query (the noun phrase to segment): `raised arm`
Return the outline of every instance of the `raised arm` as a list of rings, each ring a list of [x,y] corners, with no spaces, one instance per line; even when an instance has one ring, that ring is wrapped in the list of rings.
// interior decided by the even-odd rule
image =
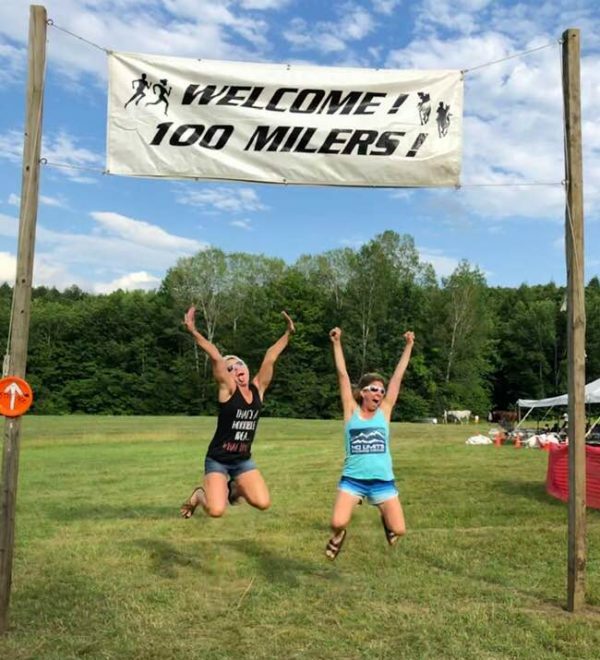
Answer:
[[[287,313],[283,310],[282,314],[286,321],[287,325],[284,333],[266,352],[259,370],[253,381],[257,388],[262,399],[271,382],[273,376],[275,363],[280,355],[289,343],[290,338],[295,332],[295,327],[293,321]]]
[[[351,382],[347,370],[341,340],[342,330],[337,327],[331,330],[329,335],[332,342],[334,358],[338,380],[339,387],[345,422],[350,419],[357,405],[353,396]]]
[[[211,360],[213,375],[218,384],[220,389],[225,390],[232,394],[235,389],[235,382],[232,375],[227,371],[226,364],[220,352],[214,344],[207,339],[197,330],[195,322],[195,315],[196,311],[194,306],[191,306],[185,314],[183,322],[186,328],[193,336],[197,344],[208,356]]]
[[[415,339],[414,331],[407,331],[404,336],[406,344],[400,359],[388,384],[386,395],[381,404],[380,408],[388,420],[391,418],[391,414],[397,400],[400,390],[402,380],[407,367],[409,363],[413,348]]]

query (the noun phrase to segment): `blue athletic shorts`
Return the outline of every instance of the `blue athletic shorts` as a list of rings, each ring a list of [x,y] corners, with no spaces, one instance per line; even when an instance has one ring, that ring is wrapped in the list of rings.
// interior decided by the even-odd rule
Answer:
[[[206,474],[217,472],[222,474],[229,478],[234,479],[245,472],[252,470],[257,469],[255,462],[251,459],[244,459],[231,463],[225,464],[207,456],[205,459],[204,472]]]
[[[376,505],[399,495],[394,479],[390,481],[374,479],[369,480],[357,479],[343,475],[337,487],[341,490],[357,497],[366,498],[369,503]]]

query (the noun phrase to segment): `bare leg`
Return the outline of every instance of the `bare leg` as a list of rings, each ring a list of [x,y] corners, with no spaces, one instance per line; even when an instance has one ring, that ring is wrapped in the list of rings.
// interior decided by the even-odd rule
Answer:
[[[329,559],[334,560],[338,555],[346,536],[346,529],[350,521],[354,507],[361,501],[361,498],[341,490],[338,490],[337,496],[334,505],[331,522],[331,526],[333,535],[328,541],[325,554]]]
[[[337,496],[334,505],[331,522],[331,528],[335,535],[339,535],[348,525],[351,519],[354,506],[360,502],[361,498],[341,490],[338,490]]]
[[[203,507],[206,513],[212,517],[221,517],[225,512],[227,505],[227,476],[218,472],[210,472],[204,476],[204,486],[205,496],[204,501],[199,502]]]
[[[240,495],[252,506],[260,510],[265,510],[270,507],[271,501],[268,488],[259,470],[253,469],[239,475],[235,480],[235,484],[236,494]]]
[[[402,536],[406,533],[406,529],[404,515],[401,503],[397,495],[378,505],[386,531],[388,543],[392,545]]]

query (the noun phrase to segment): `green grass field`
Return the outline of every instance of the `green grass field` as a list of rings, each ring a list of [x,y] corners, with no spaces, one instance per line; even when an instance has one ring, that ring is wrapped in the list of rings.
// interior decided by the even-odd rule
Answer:
[[[359,506],[340,557],[333,564],[324,558],[329,517],[343,456],[341,421],[262,420],[254,453],[272,491],[273,509],[261,513],[245,505],[231,508],[222,520],[209,519],[198,513],[188,522],[177,517],[179,505],[199,480],[203,455],[215,421],[208,418],[123,418],[73,417],[26,417],[21,458],[10,632],[0,643],[0,658],[157,658],[581,658],[600,656],[600,511],[589,510],[588,604],[584,614],[566,613],[566,506],[545,495],[546,452],[463,444],[476,427],[393,424],[394,461],[409,531],[395,548],[388,548],[375,509]]]

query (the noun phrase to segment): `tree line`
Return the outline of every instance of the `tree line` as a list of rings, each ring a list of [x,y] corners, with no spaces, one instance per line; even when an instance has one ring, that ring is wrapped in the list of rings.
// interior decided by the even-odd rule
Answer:
[[[27,377],[34,390],[34,412],[41,414],[215,414],[216,394],[209,364],[182,325],[182,317],[189,304],[196,304],[198,329],[224,352],[241,355],[255,372],[267,348],[285,329],[280,311],[286,309],[296,321],[297,333],[279,362],[264,413],[274,417],[327,418],[339,416],[339,402],[328,331],[340,325],[349,372],[354,381],[365,371],[377,371],[389,377],[402,351],[404,330],[414,329],[417,339],[396,414],[401,421],[441,415],[444,409],[469,409],[484,417],[491,408],[510,409],[519,397],[540,398],[567,391],[565,289],[552,283],[514,288],[489,287],[482,271],[463,260],[449,277],[438,280],[431,265],[421,261],[411,236],[387,231],[357,249],[346,248],[300,257],[293,265],[266,256],[209,249],[179,260],[167,273],[158,290],[93,295],[74,286],[63,291],[39,286],[33,292]],[[587,381],[600,377],[600,282],[596,276],[586,285],[587,327]],[[12,294],[10,285],[0,286],[0,322],[7,337]]]

